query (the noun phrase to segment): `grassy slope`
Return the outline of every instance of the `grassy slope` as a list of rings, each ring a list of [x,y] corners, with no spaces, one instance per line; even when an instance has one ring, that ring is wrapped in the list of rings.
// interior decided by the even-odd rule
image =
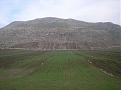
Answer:
[[[121,90],[121,78],[112,77],[103,73],[99,68],[97,68],[88,62],[88,57],[92,54],[86,55],[88,54],[84,52],[68,51],[63,51],[43,52],[35,52],[21,51],[17,50],[13,51],[12,50],[10,51],[1,51],[0,54],[0,90],[11,90],[14,88],[16,88],[16,90]],[[96,55],[98,54],[94,54],[92,55]]]
[[[88,52],[92,55],[89,57],[89,59],[93,64],[94,65],[100,68],[105,70],[109,73],[110,73],[119,77],[121,77],[121,50],[113,50],[111,51],[94,51]]]

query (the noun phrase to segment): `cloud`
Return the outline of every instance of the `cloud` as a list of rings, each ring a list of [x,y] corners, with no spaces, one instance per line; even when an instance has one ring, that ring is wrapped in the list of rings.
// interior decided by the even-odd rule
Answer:
[[[120,24],[120,17],[121,13],[120,4],[120,0],[0,0],[0,12],[1,10],[0,17],[0,26],[3,26],[13,21],[24,20],[28,20],[37,18],[48,17],[53,17],[66,18],[70,18],[77,19],[90,22],[114,22],[112,23]]]

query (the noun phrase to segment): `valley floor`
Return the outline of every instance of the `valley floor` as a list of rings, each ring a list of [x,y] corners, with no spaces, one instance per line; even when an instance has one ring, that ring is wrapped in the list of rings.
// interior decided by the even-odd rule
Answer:
[[[101,51],[60,51],[39,51],[19,50],[0,50],[0,90],[121,90],[121,50]]]

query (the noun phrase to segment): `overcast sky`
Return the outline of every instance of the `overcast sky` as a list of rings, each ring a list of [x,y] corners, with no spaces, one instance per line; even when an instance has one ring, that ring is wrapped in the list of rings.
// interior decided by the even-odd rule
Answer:
[[[121,25],[120,22],[121,18],[120,20],[121,11],[120,4],[121,4],[120,0],[0,0],[0,27],[2,27],[10,23],[10,22],[17,21],[29,20],[37,18],[48,17],[68,18],[78,19],[79,20],[91,22],[112,22]]]

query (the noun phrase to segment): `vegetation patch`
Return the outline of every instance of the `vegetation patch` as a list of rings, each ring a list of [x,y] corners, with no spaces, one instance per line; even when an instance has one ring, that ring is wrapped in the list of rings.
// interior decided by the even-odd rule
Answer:
[[[114,50],[112,51],[92,51],[90,52],[92,56],[89,57],[89,59],[92,63],[94,65],[100,68],[108,73],[112,74],[116,76],[121,77],[121,51],[118,51]]]

